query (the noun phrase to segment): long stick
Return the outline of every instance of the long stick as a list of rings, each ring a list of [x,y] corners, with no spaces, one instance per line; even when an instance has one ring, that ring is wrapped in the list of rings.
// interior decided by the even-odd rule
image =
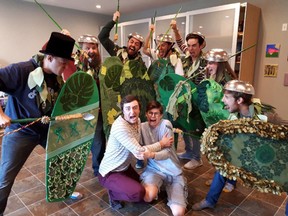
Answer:
[[[41,4],[36,1],[38,0],[34,0],[34,1],[46,14],[58,28],[62,31],[63,29],[53,18],[42,6]],[[77,43],[73,44],[78,48],[76,49],[80,49],[80,47]]]
[[[82,118],[89,121],[95,118],[96,117],[92,114],[88,113],[78,113],[74,114],[69,114],[61,115],[53,117],[44,116],[39,118],[31,118],[19,119],[15,119],[11,120],[11,123],[23,123],[35,121],[41,120],[41,123],[45,124],[55,120],[56,121],[62,121],[72,119]]]
[[[157,14],[157,11],[155,11],[154,16],[153,18],[152,16],[151,24],[153,24],[154,26],[156,17]],[[150,47],[151,44],[153,39],[153,33],[154,32],[150,31],[150,37],[149,35],[150,39],[150,43],[148,47]]]
[[[171,25],[169,25],[169,27],[161,39],[160,43],[158,44],[157,49],[159,48],[159,45],[162,41],[163,43],[163,40],[166,34],[167,35],[171,29]],[[173,20],[177,20],[176,19],[182,8],[182,6],[181,6],[178,11],[175,15],[173,19]]]
[[[257,45],[255,44],[252,45],[244,49],[239,51],[240,52],[237,52],[229,57],[229,59],[243,52],[248,50],[253,47]]]
[[[118,39],[118,27],[119,19],[117,16],[115,30],[114,41],[115,43]],[[118,0],[117,9],[118,12],[120,8],[120,5],[119,0]]]

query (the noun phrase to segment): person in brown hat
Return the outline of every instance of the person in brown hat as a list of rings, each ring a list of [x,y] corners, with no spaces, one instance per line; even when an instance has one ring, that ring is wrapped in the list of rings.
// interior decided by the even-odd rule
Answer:
[[[129,60],[138,60],[144,63],[141,55],[140,50],[144,43],[144,39],[141,35],[136,32],[134,32],[128,35],[127,47],[120,47],[113,42],[109,37],[110,32],[114,26],[116,22],[120,17],[120,13],[121,12],[117,11],[113,14],[113,20],[112,20],[105,25],[100,32],[98,36],[100,42],[106,50],[111,56],[118,56],[121,60],[124,63]]]
[[[69,60],[72,60],[71,56],[74,46],[75,40],[68,36],[57,32],[52,32],[49,40],[44,49],[39,51],[45,55],[36,55],[28,61],[12,64],[4,68],[0,68],[0,90],[8,94],[8,99],[5,114],[0,106],[0,125],[5,128],[5,133],[15,130],[20,128],[21,130],[3,137],[2,144],[0,171],[0,215],[3,215],[6,207],[8,198],[15,179],[20,170],[34,148],[39,144],[45,148],[46,144],[48,129],[49,125],[38,122],[27,128],[21,128],[22,126],[20,123],[11,124],[11,119],[38,118],[44,115],[50,116],[59,91],[63,82],[61,76],[67,65]]]

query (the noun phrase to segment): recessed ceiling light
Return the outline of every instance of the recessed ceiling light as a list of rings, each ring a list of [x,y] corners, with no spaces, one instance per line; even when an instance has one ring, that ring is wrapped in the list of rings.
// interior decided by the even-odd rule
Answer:
[[[185,25],[185,22],[180,23],[183,25]]]
[[[204,28],[202,27],[204,26],[199,26],[200,29]]]
[[[99,9],[101,8],[101,5],[96,5],[96,8]]]
[[[228,14],[227,16],[226,14],[225,18],[229,18]]]

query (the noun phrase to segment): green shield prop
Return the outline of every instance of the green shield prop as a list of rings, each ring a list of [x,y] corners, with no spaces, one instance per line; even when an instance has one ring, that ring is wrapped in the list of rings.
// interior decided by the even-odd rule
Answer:
[[[280,125],[275,125],[270,123],[258,121],[250,119],[239,119],[231,121],[227,120],[218,122],[210,127],[203,133],[201,151],[206,154],[207,158],[223,176],[233,180],[238,179],[245,186],[251,187],[263,192],[278,194],[284,191],[288,193],[288,126]]]
[[[198,98],[197,99],[197,104],[199,108],[202,117],[207,127],[218,122],[219,121],[228,119],[229,115],[229,111],[225,110],[224,107],[224,103],[222,102],[223,94],[223,88],[220,84],[215,81],[211,79],[206,79],[208,80],[203,80],[197,87]]]
[[[105,59],[102,65],[99,76],[100,83],[101,103],[101,108],[103,117],[104,131],[107,137],[109,135],[110,129],[112,124],[117,117],[121,112],[120,106],[121,98],[125,97],[126,95],[131,94],[138,97],[140,101],[142,109],[141,110],[140,117],[142,121],[146,121],[145,114],[145,108],[147,104],[150,100],[155,100],[155,93],[152,81],[149,79],[146,66],[142,62],[135,60],[129,60],[124,65],[118,57],[109,57]]]
[[[89,113],[95,116],[94,120],[87,121],[82,118],[80,119],[73,119],[61,121],[51,121],[49,127],[46,151],[46,200],[49,202],[61,201],[69,197],[73,192],[84,168],[87,158],[89,154],[94,135],[98,117],[99,109],[99,98],[98,91],[95,80],[89,75],[83,72],[76,72],[68,78],[68,79],[61,90],[52,113],[52,117],[53,117],[65,114],[85,113]]]
[[[158,100],[163,105],[166,110],[168,105],[172,107],[170,112],[167,114],[167,118],[172,122],[173,126],[194,134],[200,136],[204,130],[205,124],[203,120],[197,105],[197,101],[198,95],[196,85],[192,82],[184,77],[173,73],[169,73],[159,77],[158,82],[157,80],[156,85]],[[175,99],[170,99],[172,95],[176,95]],[[189,110],[191,107],[191,111]]]

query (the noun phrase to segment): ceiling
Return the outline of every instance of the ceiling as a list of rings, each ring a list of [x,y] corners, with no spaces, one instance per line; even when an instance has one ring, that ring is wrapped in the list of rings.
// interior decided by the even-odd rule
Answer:
[[[108,15],[112,15],[116,11],[118,2],[117,0],[37,0],[37,2],[44,6],[44,5],[48,5],[66,8],[96,13]],[[157,8],[189,1],[190,0],[120,0],[120,12],[123,14],[129,14],[145,10]],[[101,5],[101,9],[97,9],[95,5]],[[22,0],[24,1],[35,2],[32,0]]]

